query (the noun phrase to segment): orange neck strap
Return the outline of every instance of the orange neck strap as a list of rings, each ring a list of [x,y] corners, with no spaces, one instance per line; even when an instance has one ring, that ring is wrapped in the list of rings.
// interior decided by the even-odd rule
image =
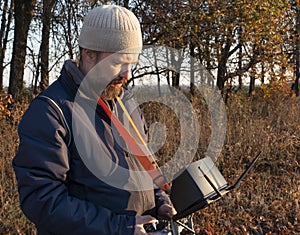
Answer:
[[[98,103],[104,111],[108,117],[109,117],[121,136],[131,151],[131,152],[135,153],[136,157],[143,167],[146,170],[153,180],[154,184],[161,189],[167,191],[169,191],[171,187],[166,178],[162,173],[155,160],[151,154],[151,157],[153,161],[154,162],[151,161],[138,144],[135,139],[118,119],[111,111],[101,98],[99,98]],[[131,117],[129,121],[133,121],[131,119]],[[146,149],[148,149],[146,145]],[[149,150],[147,151],[151,153]]]

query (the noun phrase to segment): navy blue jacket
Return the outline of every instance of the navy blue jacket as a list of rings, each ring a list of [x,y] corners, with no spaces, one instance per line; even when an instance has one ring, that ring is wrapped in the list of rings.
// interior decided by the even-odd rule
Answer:
[[[59,77],[49,88],[42,92],[41,96],[50,97],[61,108],[70,131],[64,126],[57,111],[43,99],[39,98],[34,99],[25,113],[19,125],[20,142],[17,154],[13,160],[13,166],[17,180],[21,207],[24,213],[36,226],[39,234],[86,234],[109,235],[116,234],[129,235],[134,233],[135,215],[149,214],[156,216],[156,209],[168,200],[166,194],[160,190],[148,190],[140,191],[130,190],[112,185],[106,181],[100,179],[85,165],[77,147],[75,139],[79,141],[86,137],[73,131],[72,110],[78,87],[83,76],[72,61],[66,61]],[[118,165],[125,169],[134,170],[142,169],[140,164],[135,160],[133,156],[122,149],[118,143],[123,140],[117,140],[109,119],[99,106],[95,114],[95,129],[101,145],[111,158],[111,169],[104,169],[103,175],[114,174],[113,166]],[[139,109],[131,110],[135,106],[130,93],[126,89],[123,96],[123,101],[132,114],[132,117],[145,138],[145,126]],[[120,181],[126,186],[127,177],[123,177]],[[117,105],[114,112],[118,112]],[[90,154],[98,155],[94,151]],[[84,145],[88,149],[89,145]],[[138,183],[142,183],[142,178]]]

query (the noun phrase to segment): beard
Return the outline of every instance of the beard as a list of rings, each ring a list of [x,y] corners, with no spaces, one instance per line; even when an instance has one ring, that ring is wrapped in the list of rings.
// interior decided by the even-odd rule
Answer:
[[[106,87],[103,91],[101,95],[101,98],[105,100],[112,100],[121,95],[123,85],[127,83],[126,82],[127,79],[119,77],[113,79]]]

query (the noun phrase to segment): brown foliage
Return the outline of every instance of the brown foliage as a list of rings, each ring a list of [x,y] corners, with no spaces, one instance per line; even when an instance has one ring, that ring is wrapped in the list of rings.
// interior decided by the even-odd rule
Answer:
[[[275,89],[270,87],[259,91],[260,95],[249,99],[240,94],[231,96],[227,106],[227,115],[228,121],[227,136],[222,155],[218,160],[220,170],[229,182],[234,182],[258,150],[263,150],[263,155],[238,188],[228,194],[223,199],[199,212],[195,215],[195,226],[199,234],[300,234],[300,212],[299,208],[300,190],[300,117],[299,113],[300,103],[299,97],[290,96],[289,91],[284,87]]]
[[[220,170],[226,179],[231,183],[239,176],[255,154],[262,149],[263,154],[254,167],[242,182],[238,188],[228,194],[222,199],[202,210],[194,214],[194,226],[198,234],[208,235],[223,234],[300,234],[300,210],[299,206],[300,194],[300,103],[299,97],[294,97],[278,88],[271,90],[265,88],[258,90],[256,94],[249,98],[241,92],[229,96],[227,107],[227,134],[222,153],[217,162]],[[17,131],[17,125],[24,110],[28,106],[26,101],[19,105],[15,103],[7,96],[1,96],[0,103],[1,146],[0,159],[0,234],[36,234],[33,225],[25,218],[20,210],[15,179],[11,165],[11,160],[15,154],[18,142]],[[169,127],[165,144],[157,154],[161,163],[171,157],[179,143],[180,132],[178,126],[178,121],[170,109],[157,103],[151,103],[143,106],[148,124],[157,121],[162,122]],[[199,141],[199,146],[196,157],[200,158],[204,156],[209,141],[210,131],[210,123],[208,111],[204,100],[198,97],[189,97],[196,111],[202,134]]]
[[[293,97],[290,88],[282,84],[273,84],[268,86],[257,89],[256,94],[249,98],[246,91],[240,91],[236,94],[230,94],[227,106],[227,134],[222,153],[217,162],[220,170],[229,183],[234,183],[259,150],[263,150],[263,154],[254,167],[248,174],[246,178],[241,182],[240,186],[228,194],[224,198],[202,210],[194,214],[194,227],[198,234],[208,235],[223,234],[300,234],[300,212],[299,208],[300,192],[300,119],[299,111],[300,105],[299,97]],[[167,136],[165,144],[158,153],[158,157],[161,163],[165,162],[175,151],[179,144],[180,130],[178,121],[174,112],[163,105],[156,103],[151,103],[142,107],[148,123],[161,122],[167,127]],[[196,159],[204,156],[208,145],[210,134],[210,120],[207,106],[201,97],[189,97],[196,111],[201,130],[201,134]]]
[[[0,128],[1,132],[0,139],[1,146],[0,153],[0,224],[0,234],[34,234],[34,230],[32,225],[23,215],[19,207],[17,188],[14,173],[11,165],[11,161],[16,152],[18,142],[17,129],[17,125],[23,113],[27,106],[27,102],[25,100],[16,105],[11,96],[2,94],[0,97]]]

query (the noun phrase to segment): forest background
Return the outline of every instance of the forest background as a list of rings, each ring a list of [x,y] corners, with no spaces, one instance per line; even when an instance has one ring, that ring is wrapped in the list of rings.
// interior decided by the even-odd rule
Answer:
[[[63,62],[67,58],[76,59],[78,51],[77,40],[83,17],[88,10],[102,4],[116,4],[124,6],[133,11],[141,21],[144,45],[162,45],[176,49],[182,55],[171,58],[180,66],[180,57],[192,56],[209,72],[226,105],[227,121],[226,139],[222,151],[217,163],[220,170],[229,182],[234,182],[259,149],[263,151],[263,156],[239,187],[221,200],[196,213],[194,217],[194,226],[197,234],[300,234],[300,210],[299,206],[300,194],[300,120],[299,83],[300,69],[300,4],[298,0],[255,0],[251,1],[237,0],[152,1],[148,0],[93,1],[67,0],[4,0],[0,2],[1,12],[0,41],[0,128],[1,132],[0,167],[0,234],[35,234],[34,227],[20,211],[16,184],[11,165],[11,161],[16,152],[18,141],[17,126],[30,100],[38,94],[57,78]],[[190,87],[184,91],[196,111],[201,127],[201,133],[197,155],[200,158],[204,156],[208,145],[211,131],[209,111],[203,97],[193,91],[192,80]],[[157,81],[157,87],[163,80],[170,86],[181,89],[181,76],[173,70],[155,70],[151,71],[141,68],[133,71],[131,85],[143,80],[147,76]],[[153,103],[143,107],[148,123],[159,121],[170,127],[178,125],[175,118],[165,119],[173,115],[171,111]],[[157,155],[162,163],[166,156],[172,156],[176,150],[180,136],[177,128],[170,128],[164,145]],[[156,115],[149,115],[148,109]]]

